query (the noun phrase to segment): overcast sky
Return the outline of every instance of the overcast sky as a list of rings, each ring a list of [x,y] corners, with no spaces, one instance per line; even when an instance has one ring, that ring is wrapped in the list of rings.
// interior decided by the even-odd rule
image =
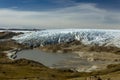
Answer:
[[[54,28],[93,28],[97,28],[104,29],[102,28],[111,29],[120,29],[120,0],[0,0],[0,28],[39,28],[43,29]]]

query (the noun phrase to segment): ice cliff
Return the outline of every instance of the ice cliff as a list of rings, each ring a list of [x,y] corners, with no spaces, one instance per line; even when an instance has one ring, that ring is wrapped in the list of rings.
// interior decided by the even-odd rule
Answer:
[[[50,44],[56,44],[60,43],[69,42],[76,40],[80,41],[84,44],[87,45],[91,45],[106,46],[114,46],[120,48],[120,30],[110,30],[98,29],[100,30],[94,29],[54,29],[52,30],[46,30],[33,32],[33,31],[31,32],[22,34],[18,36],[13,37],[12,39],[18,42],[19,43],[35,47],[38,46],[42,46]]]

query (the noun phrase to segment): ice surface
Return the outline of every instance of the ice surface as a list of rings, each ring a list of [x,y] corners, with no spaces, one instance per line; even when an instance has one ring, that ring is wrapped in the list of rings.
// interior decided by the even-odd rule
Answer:
[[[102,45],[107,46],[114,46],[120,48],[120,30],[112,30],[96,29],[53,29],[49,30],[45,30],[41,31],[31,32],[23,34],[22,34],[18,36],[13,37],[12,39],[16,40],[19,44],[20,43],[31,46],[35,47],[36,46],[42,46],[50,44],[54,44],[68,42],[75,40],[81,41],[83,44],[88,45],[93,45],[104,46]]]

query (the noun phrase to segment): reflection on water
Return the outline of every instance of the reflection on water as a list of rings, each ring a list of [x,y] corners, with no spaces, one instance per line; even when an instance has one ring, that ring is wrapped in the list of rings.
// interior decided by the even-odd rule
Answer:
[[[60,53],[55,53],[43,52],[37,49],[32,49],[34,50],[24,50],[20,52],[17,53],[17,57],[16,59],[24,58],[32,60],[37,61],[45,65],[46,66],[54,68],[60,68],[60,69],[62,68],[69,69],[81,72],[89,72],[93,70],[99,70],[105,68],[106,65],[109,64],[114,63],[112,62],[107,60],[105,61],[101,60],[95,61],[88,61],[88,58],[90,57],[87,57],[90,53],[85,53],[82,55],[86,57],[83,57],[82,57],[77,54],[73,53],[75,54],[69,53],[62,53],[64,54]],[[86,54],[87,56],[85,56]]]
[[[37,49],[32,49],[34,50],[24,50],[20,52],[17,53],[17,58],[16,59],[24,58],[32,60],[37,61],[45,65],[45,66],[52,67],[54,65],[56,65],[60,63],[71,59],[71,57],[75,56],[72,54],[66,53],[68,54],[56,53],[51,53],[43,52]]]

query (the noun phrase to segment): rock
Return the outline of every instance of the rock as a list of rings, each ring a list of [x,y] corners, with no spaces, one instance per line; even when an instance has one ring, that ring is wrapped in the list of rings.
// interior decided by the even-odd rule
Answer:
[[[89,72],[99,69],[98,66],[94,65],[93,66],[89,68],[84,72]]]
[[[79,72],[85,72],[87,70],[85,68],[81,68],[80,67],[76,68],[76,71]]]
[[[86,80],[102,80],[102,78],[97,76],[89,76],[91,77],[87,77]]]
[[[92,57],[88,57],[90,58],[87,58],[87,62],[88,61],[92,62],[96,60]]]

